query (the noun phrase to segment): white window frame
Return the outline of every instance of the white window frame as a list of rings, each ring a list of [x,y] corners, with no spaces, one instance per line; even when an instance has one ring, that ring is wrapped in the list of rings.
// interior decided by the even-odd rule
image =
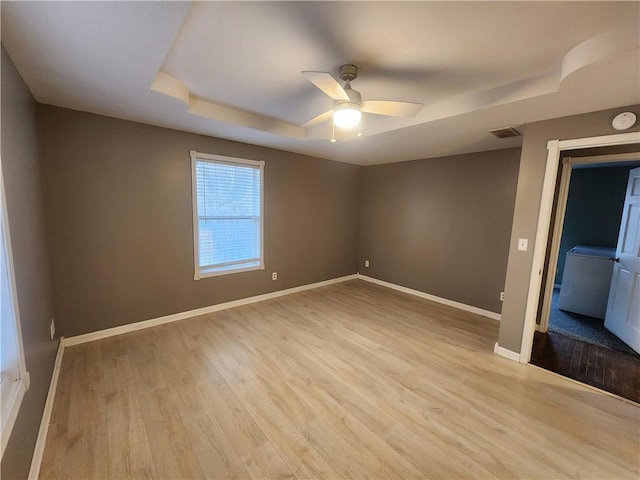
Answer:
[[[218,276],[265,269],[264,258],[264,161],[253,160],[198,152],[190,149],[192,178],[192,200],[193,222],[194,260],[194,280],[198,280],[209,277]],[[246,267],[240,266],[237,269],[232,266],[225,268],[216,267],[202,268],[199,265],[199,221],[197,205],[197,189],[196,166],[197,161],[202,161],[214,163],[224,163],[232,165],[248,165],[260,168],[260,250],[258,264]]]
[[[14,267],[6,199],[2,169],[2,161],[0,157],[0,186],[2,226],[4,230],[4,250],[6,257],[6,265],[9,278],[10,298],[13,315],[14,324],[15,340],[17,344],[18,364],[19,377],[16,383],[16,387],[6,405],[2,404],[3,416],[6,417],[3,422],[0,435],[1,452],[0,457],[4,455],[7,444],[13,428],[25,393],[29,388],[29,373],[27,372],[23,346]]]

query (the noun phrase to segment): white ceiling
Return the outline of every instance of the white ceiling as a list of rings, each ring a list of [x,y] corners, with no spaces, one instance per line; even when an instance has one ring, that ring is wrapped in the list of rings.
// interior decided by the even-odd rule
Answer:
[[[521,138],[497,140],[486,130],[561,116],[640,103],[640,2],[80,2],[2,2],[2,42],[38,102],[364,165],[518,146]],[[327,71],[335,75],[340,64],[357,63],[361,72],[352,85],[367,98],[425,103],[425,108],[416,117],[407,119],[364,115],[362,137],[330,144],[327,138],[330,122],[305,131],[297,126],[332,107],[332,101],[302,77],[300,70]],[[150,89],[156,78],[169,79],[170,87]]]

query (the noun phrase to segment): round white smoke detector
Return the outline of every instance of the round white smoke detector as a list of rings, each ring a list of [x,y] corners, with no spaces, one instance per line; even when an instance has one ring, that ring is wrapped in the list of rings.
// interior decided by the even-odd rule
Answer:
[[[619,114],[613,119],[612,124],[613,128],[617,130],[625,130],[632,127],[636,121],[636,115],[632,112],[624,112]]]

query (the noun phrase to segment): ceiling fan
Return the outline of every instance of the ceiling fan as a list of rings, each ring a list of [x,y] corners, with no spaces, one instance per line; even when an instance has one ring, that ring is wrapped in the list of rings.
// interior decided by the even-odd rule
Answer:
[[[326,72],[306,71],[301,72],[305,78],[335,101],[332,109],[317,116],[305,123],[301,127],[310,127],[324,122],[333,117],[334,126],[342,128],[352,128],[359,124],[362,113],[369,113],[386,116],[407,117],[415,116],[423,108],[424,104],[406,102],[379,100],[362,101],[360,93],[352,88],[350,82],[356,79],[358,74],[358,66],[351,64],[345,64],[339,67],[339,76],[345,83],[343,88],[332,75]]]

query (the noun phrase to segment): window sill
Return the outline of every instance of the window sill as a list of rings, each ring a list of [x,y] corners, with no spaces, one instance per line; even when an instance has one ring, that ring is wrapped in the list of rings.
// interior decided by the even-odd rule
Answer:
[[[3,389],[9,390],[2,392],[5,399],[3,399],[2,412],[1,454],[3,456],[19,411],[24,395],[28,388],[28,376],[18,381],[12,381],[10,385],[3,385]]]
[[[265,269],[264,264],[254,265],[242,267],[238,267],[223,269],[218,268],[214,269],[205,269],[201,270],[194,275],[194,280],[199,280],[205,278],[239,273]]]

